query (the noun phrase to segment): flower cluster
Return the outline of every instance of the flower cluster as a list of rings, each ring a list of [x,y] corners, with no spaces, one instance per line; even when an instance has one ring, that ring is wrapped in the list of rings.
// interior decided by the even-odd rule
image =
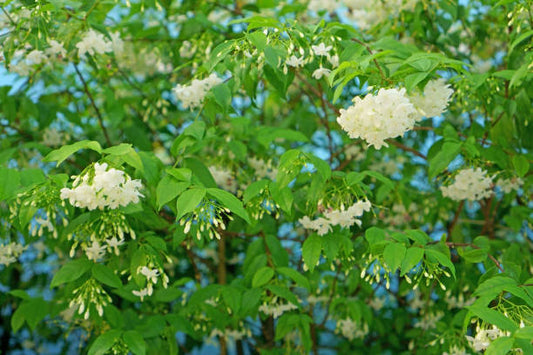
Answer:
[[[351,319],[347,318],[348,319],[342,319],[337,321],[337,326],[334,333],[340,334],[351,341],[358,338],[363,340],[369,332],[369,326],[365,323],[359,328],[358,324]]]
[[[362,99],[356,96],[353,100],[354,104],[347,109],[341,109],[337,121],[340,125],[348,134],[352,138],[362,138],[370,145],[379,150],[383,145],[387,146],[384,140],[402,135],[407,131],[413,128],[417,118],[418,112],[406,95],[405,89],[393,89],[380,89],[376,95],[371,94],[367,95]]]
[[[158,283],[158,278],[161,277],[163,287],[166,288],[168,287],[169,278],[163,271],[161,268],[153,268],[146,266],[139,266],[137,272],[137,273],[142,275],[146,277],[146,287],[138,291],[133,289],[132,293],[136,296],[140,297],[142,302],[145,296],[151,296],[153,293],[153,286]]]
[[[444,197],[449,197],[450,199],[458,201],[463,200],[475,201],[490,197],[492,193],[492,177],[487,176],[487,171],[478,168],[474,169],[472,168],[460,170],[455,177],[455,182],[448,186],[442,186],[440,188]]]
[[[248,159],[248,163],[255,171],[255,176],[259,179],[267,178],[271,180],[275,180],[277,173],[277,168],[272,165],[272,161],[270,160],[267,161],[253,157]]]
[[[107,40],[104,35],[95,31],[91,29],[84,35],[82,40],[75,45],[78,49],[78,54],[80,58],[85,57],[87,53],[92,56],[96,54],[102,54],[112,52],[119,54],[123,52],[124,48],[124,44],[120,37],[118,33],[111,34],[111,41]]]
[[[440,311],[435,312],[437,313],[426,313],[419,319],[415,322],[414,326],[415,328],[419,328],[425,330],[427,330],[436,328],[436,324],[444,315],[444,313]]]
[[[194,79],[189,86],[179,84],[172,90],[177,100],[181,101],[183,108],[188,109],[188,108],[193,109],[202,105],[204,99],[206,95],[213,87],[222,83],[223,81],[217,75],[213,73],[208,77],[202,80]]]
[[[66,51],[62,43],[55,40],[49,40],[49,47],[43,50],[33,49],[27,53],[25,50],[18,50],[14,53],[9,66],[9,70],[22,76],[29,75],[33,67],[49,63],[56,58],[64,58],[66,55]]]
[[[499,178],[496,184],[504,193],[509,193],[514,190],[515,191],[519,189],[523,184],[524,183],[522,179],[521,178],[517,178],[509,179]]]
[[[108,163],[101,164],[97,163],[94,166],[94,175],[91,180],[91,174],[87,173],[85,175],[75,177],[72,189],[66,188],[61,189],[61,199],[68,199],[71,205],[81,208],[87,208],[90,210],[98,209],[102,210],[107,207],[114,210],[120,206],[126,206],[130,203],[139,203],[139,197],[144,197],[139,191],[142,187],[141,180],[133,180],[123,171],[112,168],[108,169]]]
[[[474,303],[476,299],[472,297],[473,298],[465,298],[464,294],[465,293],[461,292],[456,296],[451,295],[451,291],[449,289],[446,293],[446,295],[445,300],[448,305],[448,309],[459,308],[457,309],[462,309],[473,304]],[[464,290],[465,291],[468,289]]]
[[[433,117],[438,116],[445,112],[451,97],[453,95],[454,91],[444,79],[438,79],[427,82],[422,95],[418,93],[414,93],[410,98],[410,100],[419,111],[426,117]]]
[[[361,226],[362,221],[357,218],[362,216],[365,211],[369,211],[371,207],[369,200],[363,200],[355,203],[346,210],[345,210],[343,204],[339,210],[331,210],[324,213],[325,218],[320,217],[312,221],[308,216],[301,217],[299,221],[305,229],[312,229],[316,231],[318,235],[324,235],[331,231],[331,226],[338,225],[345,229],[355,224]]]
[[[68,240],[75,239],[70,251],[70,257],[74,257],[76,249],[79,244],[89,260],[97,261],[105,256],[107,252],[119,255],[120,251],[119,247],[125,243],[125,234],[129,234],[133,240],[136,238],[135,232],[129,225],[124,214],[117,210],[110,210],[101,214],[95,219],[81,224],[67,236]]]
[[[287,312],[293,310],[298,309],[298,306],[295,305],[289,302],[290,303],[285,304],[281,304],[277,303],[277,298],[274,298],[271,303],[267,304],[266,303],[262,304],[259,308],[259,311],[265,314],[266,315],[271,316],[274,318],[278,318],[285,312]]]
[[[470,336],[465,336],[473,349],[477,352],[479,352],[487,349],[492,342],[493,341],[500,337],[509,336],[511,332],[505,332],[501,330],[497,327],[493,325],[492,329],[486,328],[482,328],[478,325],[476,328],[476,333],[474,337]]]
[[[12,263],[16,262],[16,260],[24,250],[26,247],[22,246],[22,245],[15,242],[10,243],[5,245],[0,245],[0,265],[2,264],[8,267]]]
[[[415,93],[409,97],[404,88],[380,89],[376,95],[372,94],[367,95],[362,99],[356,96],[353,100],[354,104],[347,109],[341,109],[337,122],[348,134],[352,138],[362,138],[371,146],[379,149],[383,146],[387,146],[384,140],[401,136],[407,131],[412,129],[417,121],[424,116],[429,117],[438,116],[444,112],[453,93],[453,89],[442,79],[429,81],[425,87],[423,94]]]
[[[97,282],[92,278],[88,280],[81,286],[73,291],[73,299],[69,302],[69,307],[78,307],[78,315],[84,313],[84,319],[88,319],[90,315],[90,309],[91,305],[95,307],[99,316],[103,316],[103,309],[108,303],[112,301],[110,296],[105,291],[98,282]]]
[[[210,172],[217,185],[221,188],[230,192],[235,193],[237,192],[238,186],[237,182],[231,171],[226,169],[214,166],[210,166],[209,169]]]

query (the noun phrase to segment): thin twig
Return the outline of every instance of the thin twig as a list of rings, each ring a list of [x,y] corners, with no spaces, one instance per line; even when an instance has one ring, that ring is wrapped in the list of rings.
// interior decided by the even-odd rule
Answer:
[[[98,120],[100,128],[101,128],[108,146],[112,146],[112,143],[109,137],[107,130],[104,125],[104,122],[103,117],[100,111],[97,106],[93,97],[89,90],[87,83],[83,77],[79,69],[76,64],[73,64],[76,72],[82,83],[84,87],[84,90],[88,97],[97,115]]]
[[[411,152],[412,153],[417,156],[422,158],[425,160],[427,160],[427,156],[410,147],[406,146],[403,144],[392,139],[387,139],[386,142],[391,144],[405,151]]]
[[[373,58],[373,61],[378,70],[383,81],[385,81],[389,83],[392,83],[392,80],[386,77],[383,71],[381,66],[378,62],[377,59]],[[352,38],[352,42],[353,41],[363,46],[368,51],[371,56],[375,55],[374,54],[372,50],[367,44],[356,38]]]

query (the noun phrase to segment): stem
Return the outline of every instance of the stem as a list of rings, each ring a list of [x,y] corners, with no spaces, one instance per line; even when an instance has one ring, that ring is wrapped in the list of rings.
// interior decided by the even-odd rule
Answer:
[[[218,242],[218,258],[219,260],[217,269],[218,283],[221,285],[225,285],[227,280],[226,279],[227,275],[226,264],[226,249],[225,238],[223,235]],[[226,340],[222,334],[219,338],[220,348],[220,355],[227,355],[227,347]]]
[[[392,139],[387,139],[386,142],[391,144],[402,150],[410,152],[419,157],[425,159],[423,160],[427,160],[427,157],[423,154],[419,152],[413,148],[407,146]]]
[[[88,97],[97,115],[99,125],[104,135],[106,142],[108,146],[112,146],[112,143],[109,137],[107,130],[104,125],[103,117],[100,111],[97,106],[93,97],[89,90],[87,83],[83,77],[79,69],[76,64],[73,64],[76,72],[82,83],[84,87],[84,90]]]
[[[382,81],[385,81],[389,83],[393,83],[391,82],[393,81],[386,77],[382,69],[382,68],[378,62],[374,57],[373,60],[373,61],[379,72],[381,77]],[[368,51],[371,56],[375,55],[374,54],[370,47],[365,43],[356,38],[352,38],[352,42],[353,41],[363,46]]]

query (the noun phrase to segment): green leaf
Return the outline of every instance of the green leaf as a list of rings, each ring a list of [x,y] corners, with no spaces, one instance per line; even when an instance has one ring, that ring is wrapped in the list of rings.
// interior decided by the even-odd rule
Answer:
[[[456,275],[455,268],[449,257],[441,252],[433,249],[426,249],[425,252],[426,256],[436,259],[440,264],[446,267],[451,271],[454,278],[456,278]]]
[[[0,166],[0,201],[9,199],[14,196],[16,191],[19,187],[20,181],[20,175],[18,171],[14,169],[5,168]]]
[[[292,209],[294,198],[293,194],[289,187],[286,186],[280,189],[278,184],[272,180],[269,185],[271,195],[274,201],[279,205],[282,210],[288,214],[290,214]]]
[[[405,256],[401,264],[401,276],[403,276],[409,272],[412,269],[422,260],[424,253],[424,249],[423,249],[419,247],[413,247],[415,246],[408,248],[406,251]]]
[[[403,244],[399,243],[389,243],[385,248],[383,254],[384,259],[386,263],[389,267],[393,274],[401,265],[405,257],[406,252],[406,248]]]
[[[428,176],[431,180],[433,178],[446,169],[453,159],[455,159],[461,149],[462,143],[452,142],[445,142],[442,147],[440,151],[429,161],[429,165]]]
[[[322,247],[322,238],[316,234],[313,234],[307,238],[304,242],[302,248],[302,254],[303,260],[307,267],[312,272],[316,266],[320,258]]]
[[[231,91],[227,85],[225,84],[221,84],[216,86],[212,89],[213,95],[217,104],[226,112],[228,108],[231,104],[232,99],[232,95]]]
[[[486,350],[484,354],[487,355],[499,355],[508,354],[511,349],[512,349],[514,341],[514,339],[509,337],[499,337],[490,343],[489,347]]]
[[[48,162],[57,161],[56,167],[58,166],[66,159],[73,154],[79,150],[84,149],[90,149],[100,153],[103,151],[99,143],[95,141],[83,140],[84,141],[77,142],[73,144],[64,146],[58,149],[51,152],[45,157],[43,159],[44,162]]]
[[[280,274],[283,275],[292,279],[295,283],[301,287],[305,288],[310,291],[310,285],[308,280],[304,276],[294,269],[287,267],[280,267],[275,270]]]
[[[168,175],[162,178],[158,184],[156,191],[158,209],[161,209],[164,205],[172,200],[182,193],[190,186],[190,182],[179,182],[174,178]]]
[[[88,355],[104,355],[114,344],[119,337],[120,337],[121,331],[117,330],[109,330],[102,334],[97,338],[95,340],[89,348]]]
[[[381,242],[385,241],[386,236],[385,231],[379,228],[375,227],[371,227],[365,231],[365,238],[370,245],[371,246],[372,246]]]
[[[207,194],[208,194],[216,199],[220,203],[224,206],[228,208],[231,212],[239,216],[248,223],[250,223],[250,220],[248,214],[244,208],[242,202],[236,197],[232,194],[224,190],[216,188],[207,188]]]
[[[252,287],[256,288],[264,285],[270,281],[274,276],[274,270],[267,266],[266,267],[262,267],[256,271],[256,272],[253,277],[252,282]]]
[[[64,283],[68,283],[76,280],[88,271],[94,263],[86,259],[77,259],[69,262],[61,267],[56,273],[53,278],[51,282],[50,288],[55,287]]]
[[[180,195],[177,201],[177,205],[178,213],[176,219],[180,219],[182,217],[186,214],[191,212],[201,203],[205,196],[207,190],[204,188],[199,188],[198,187],[187,190]]]
[[[502,314],[494,310],[482,305],[476,304],[467,307],[472,313],[486,322],[494,325],[503,330],[514,331],[519,328],[514,322]]]
[[[111,269],[106,266],[102,264],[95,264],[92,269],[92,274],[94,278],[102,283],[115,288],[118,288],[122,286],[122,283],[120,279]]]
[[[529,171],[530,165],[528,160],[525,156],[521,155],[514,155],[512,159],[512,163],[514,168],[516,172],[519,177],[524,177],[527,173]]]
[[[513,336],[514,338],[531,340],[532,338],[533,340],[533,326],[525,326],[527,327],[520,328],[516,330]]]
[[[136,355],[146,355],[146,344],[142,334],[134,330],[129,330],[124,333],[123,336],[124,341],[128,347],[131,352]]]
[[[280,241],[276,236],[272,235],[266,235],[265,239],[267,246],[271,254],[272,259],[276,267],[281,267],[288,266],[289,260],[289,256],[287,251],[283,247]]]
[[[243,201],[246,205],[250,200],[263,192],[268,185],[269,184],[269,180],[262,179],[264,180],[259,180],[252,183],[248,186],[244,192],[243,197]]]

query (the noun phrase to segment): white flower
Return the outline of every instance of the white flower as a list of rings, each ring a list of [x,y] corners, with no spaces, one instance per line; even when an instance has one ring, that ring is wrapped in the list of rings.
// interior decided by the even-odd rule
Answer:
[[[221,188],[233,193],[236,193],[238,188],[238,184],[231,171],[221,168],[213,166],[210,166],[209,169],[217,185]]]
[[[312,45],[312,49],[316,56],[328,56],[329,54],[329,52],[332,48],[332,46],[328,46],[326,47],[324,43],[320,43],[318,46]]]
[[[72,189],[66,188],[61,189],[60,199],[68,199],[73,206],[93,210],[97,208],[103,210],[106,206],[111,209],[115,209],[121,206],[126,206],[131,203],[138,203],[140,197],[145,197],[138,191],[142,188],[142,184],[140,180],[133,180],[126,174],[123,171],[112,168],[108,169],[107,163],[100,164],[96,163],[94,166],[94,176],[92,182],[89,181],[89,175],[85,174],[83,177],[79,177],[74,181]]]
[[[64,134],[56,129],[54,128],[46,128],[43,133],[43,144],[47,146],[52,147],[58,146],[64,143]]]
[[[132,291],[132,294],[136,296],[140,297],[141,302],[143,301],[144,297],[148,295],[149,292],[147,288],[140,290],[139,291],[135,290]]]
[[[346,319],[342,319],[337,321],[337,326],[335,330],[336,333],[339,333],[346,338],[350,340],[353,340],[357,338],[363,339],[367,335],[369,331],[368,325],[366,323],[361,327],[358,326],[356,322],[348,318]]]
[[[188,108],[192,109],[201,106],[206,95],[214,86],[218,85],[223,82],[217,75],[213,73],[207,78],[202,80],[194,79],[191,84],[187,86],[179,84],[172,90],[177,100],[181,101],[183,106],[186,110]]]
[[[124,42],[120,37],[120,33],[116,32],[110,34],[111,38],[111,51],[114,52],[115,56],[119,56],[123,54],[124,52]]]
[[[89,260],[97,261],[98,259],[102,258],[105,254],[106,247],[105,246],[101,246],[99,242],[97,241],[93,241],[92,245],[90,247],[86,247],[85,250],[86,255]]]
[[[347,109],[340,109],[341,115],[336,119],[340,125],[348,134],[352,138],[361,138],[374,147],[379,150],[383,145],[387,146],[384,140],[402,135],[407,131],[413,128],[418,113],[413,105],[405,95],[405,89],[394,89],[380,89],[377,95],[369,94],[362,99],[359,97],[354,97],[354,104]]]
[[[445,81],[444,79],[436,79],[428,82],[424,89],[423,96],[417,93],[413,94],[410,99],[413,104],[417,108],[427,117],[433,117],[438,116],[445,112],[451,97],[453,95],[454,91]]]
[[[324,75],[326,78],[330,76],[331,70],[321,67],[320,67],[313,72],[312,76],[317,80],[321,79]]]
[[[520,178],[507,179],[499,178],[497,182],[496,181],[496,186],[500,187],[501,190],[505,193],[509,193],[514,190],[518,190],[523,184],[523,180]]]
[[[146,277],[148,281],[154,284],[158,283],[157,282],[157,278],[159,275],[159,270],[157,269],[151,269],[145,266],[144,266],[140,268],[140,273]]]
[[[67,53],[62,43],[59,42],[55,40],[50,40],[49,43],[50,47],[45,50],[46,54],[51,57],[61,55],[59,56],[65,57]]]
[[[334,69],[335,68],[339,66],[339,57],[336,53],[335,55],[331,56],[328,55],[328,60]]]
[[[319,218],[312,220],[307,216],[300,218],[299,221],[304,228],[316,230],[318,235],[324,235],[331,231],[331,226],[338,225],[343,228],[347,228],[355,224],[361,226],[361,221],[356,217],[360,217],[365,211],[369,211],[371,207],[370,201],[366,200],[358,201],[351,206],[346,211],[342,205],[340,210],[331,210],[324,213],[324,218]]]
[[[114,236],[111,238],[106,240],[106,243],[108,247],[108,250],[114,249],[116,255],[119,255],[119,246],[120,246],[124,244],[124,240],[123,238],[119,239],[115,236]]]
[[[448,197],[453,200],[464,200],[475,201],[490,197],[492,193],[492,177],[488,177],[486,171],[479,168],[474,169],[472,168],[461,170],[455,177],[455,182],[448,186],[441,186],[440,188],[444,197]]]
[[[270,304],[264,304],[259,307],[259,311],[274,318],[278,318],[279,317],[285,312],[293,310],[298,308],[297,306],[289,302],[288,304],[277,304],[274,299],[274,301]]]
[[[305,63],[305,61],[303,57],[301,57],[299,58],[294,55],[293,55],[288,59],[287,59],[285,63],[290,66],[295,67],[302,67]]]
[[[417,320],[414,325],[414,327],[423,329],[424,330],[434,329],[436,327],[436,323],[445,315],[441,312],[436,312],[435,314],[431,313],[424,314],[422,318]]]
[[[95,32],[92,28],[84,35],[83,40],[76,44],[76,46],[78,49],[78,54],[80,58],[84,57],[87,53],[91,55],[100,54],[112,51],[112,43],[106,40],[103,34]]]
[[[382,309],[386,301],[386,298],[384,297],[374,297],[369,301],[368,305],[375,310],[378,311]]]
[[[26,59],[27,64],[30,65],[37,65],[43,63],[43,62],[48,60],[47,56],[45,55],[43,51],[37,50],[32,50],[31,52],[27,54]]]
[[[187,58],[191,58],[194,54],[196,51],[196,46],[193,47],[190,41],[184,41],[182,44],[182,45],[179,50],[180,57]]]

